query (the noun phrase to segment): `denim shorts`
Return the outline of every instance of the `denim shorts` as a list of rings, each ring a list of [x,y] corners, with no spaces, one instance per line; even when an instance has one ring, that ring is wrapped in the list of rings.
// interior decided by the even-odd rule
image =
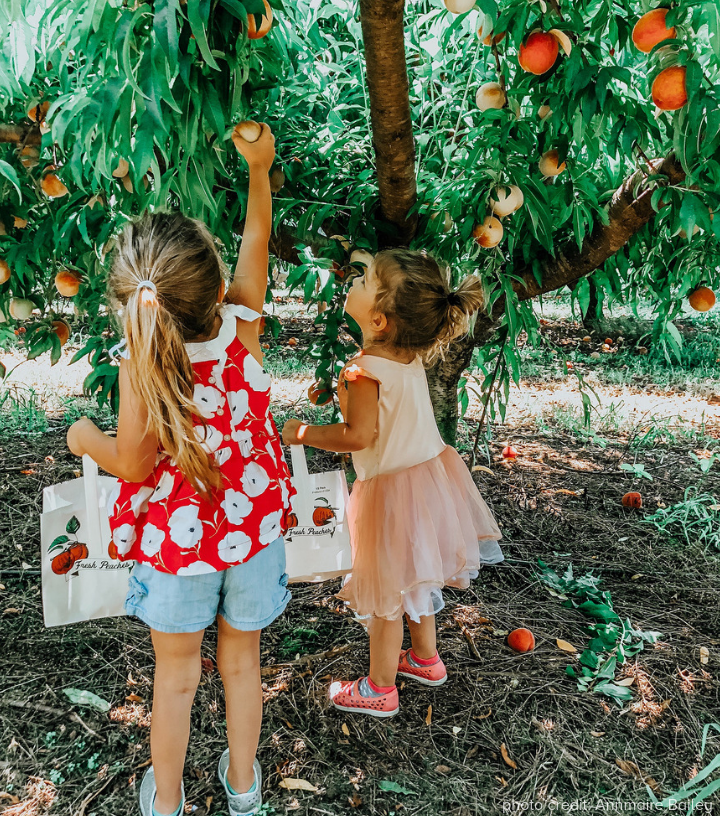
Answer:
[[[285,572],[285,541],[280,537],[259,552],[248,561],[221,571],[203,574],[179,576],[162,572],[140,562],[134,565],[129,581],[129,590],[125,603],[125,611],[130,615],[138,617],[153,629],[164,633],[189,633],[203,630],[212,624],[219,614],[233,628],[244,631],[254,631],[266,627],[282,613],[290,600],[291,594],[287,587],[288,576]]]

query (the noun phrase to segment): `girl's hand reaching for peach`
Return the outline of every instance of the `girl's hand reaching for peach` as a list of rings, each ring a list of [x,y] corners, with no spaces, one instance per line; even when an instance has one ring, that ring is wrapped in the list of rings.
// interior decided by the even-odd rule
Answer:
[[[245,159],[250,167],[269,171],[275,158],[275,138],[267,124],[259,124],[261,134],[253,141],[248,141],[243,135],[252,136],[252,123],[242,123],[235,126],[232,135],[232,141],[238,151]]]

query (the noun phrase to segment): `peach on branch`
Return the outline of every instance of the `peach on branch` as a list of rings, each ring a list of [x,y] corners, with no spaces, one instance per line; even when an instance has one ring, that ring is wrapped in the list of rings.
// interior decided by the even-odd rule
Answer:
[[[524,204],[524,195],[519,187],[513,185],[509,187],[498,187],[491,196],[490,201],[490,205],[494,215],[504,217],[518,210]]]
[[[500,221],[495,216],[487,216],[482,223],[475,226],[472,233],[473,237],[478,245],[484,248],[491,248],[497,246],[503,238],[504,230]]]
[[[265,11],[262,16],[260,25],[258,28],[255,21],[255,16],[249,13],[247,17],[248,23],[248,38],[254,40],[264,38],[269,32],[272,26],[273,18],[272,10],[267,0],[263,0]]]
[[[566,163],[560,161],[559,152],[556,150],[549,150],[543,154],[539,162],[539,169],[543,176],[548,177],[556,176],[563,172],[566,167]]]
[[[683,107],[688,99],[686,84],[686,66],[671,66],[660,72],[652,83],[652,98],[655,105],[662,110],[669,111],[677,110]]]
[[[482,111],[493,109],[500,109],[504,107],[507,101],[506,95],[500,84],[496,82],[486,82],[477,91],[475,99],[477,107]]]
[[[641,52],[648,53],[660,42],[666,39],[673,39],[677,36],[675,27],[667,28],[666,19],[668,8],[656,8],[642,16],[634,26],[632,36],[633,43]]]

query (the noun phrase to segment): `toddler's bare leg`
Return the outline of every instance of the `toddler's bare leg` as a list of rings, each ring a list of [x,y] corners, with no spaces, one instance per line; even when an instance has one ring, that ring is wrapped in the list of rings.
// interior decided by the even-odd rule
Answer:
[[[395,685],[399,656],[402,647],[403,635],[403,619],[389,620],[378,618],[373,618],[368,625],[370,641],[370,678],[375,685],[381,687],[389,687]]]
[[[435,657],[437,651],[436,634],[436,622],[434,614],[427,616],[421,616],[420,623],[413,622],[408,616],[407,621],[411,637],[412,648],[415,656],[423,660],[429,660]]]

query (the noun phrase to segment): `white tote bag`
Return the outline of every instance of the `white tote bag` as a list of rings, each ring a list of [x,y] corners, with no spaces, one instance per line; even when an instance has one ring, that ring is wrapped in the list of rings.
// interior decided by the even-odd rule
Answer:
[[[123,606],[128,589],[129,575],[133,562],[119,562],[111,544],[111,534],[107,512],[108,498],[117,485],[117,479],[110,477],[99,477],[97,465],[89,456],[83,456],[83,477],[45,488],[43,492],[43,511],[41,516],[42,590],[45,625],[48,627],[125,614]]]
[[[292,482],[298,493],[291,499],[295,525],[290,527],[285,537],[286,545],[286,571],[291,582],[317,582],[346,575],[351,571],[352,559],[346,512],[349,495],[344,471],[339,470],[309,475],[303,445],[290,445],[293,474]]]

